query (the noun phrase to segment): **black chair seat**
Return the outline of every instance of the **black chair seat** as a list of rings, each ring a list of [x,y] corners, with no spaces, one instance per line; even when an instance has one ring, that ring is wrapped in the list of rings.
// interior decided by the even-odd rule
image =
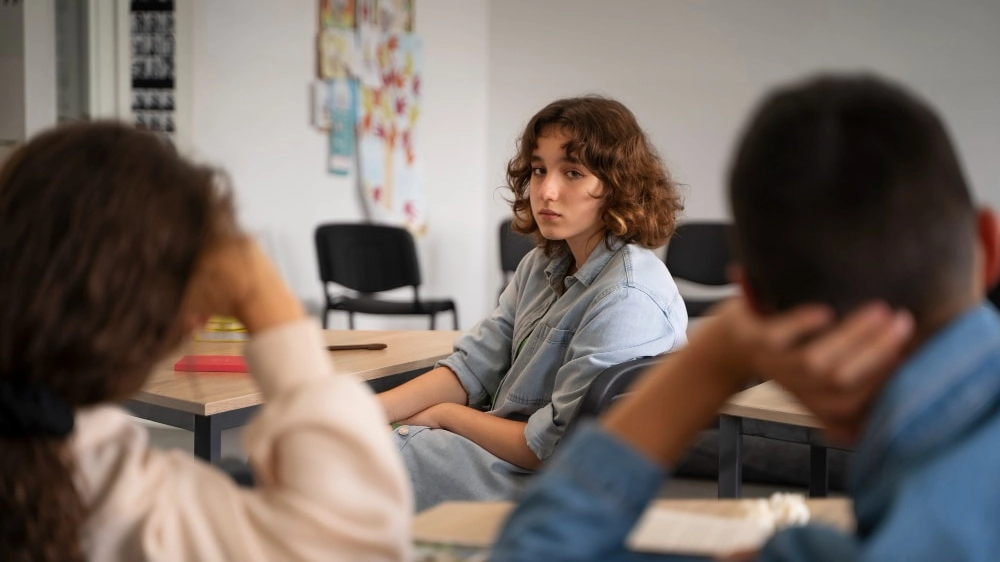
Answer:
[[[332,303],[331,309],[336,310],[367,314],[398,315],[427,315],[454,310],[456,304],[451,300],[423,300],[418,302],[408,301],[394,301],[363,297],[342,297]]]

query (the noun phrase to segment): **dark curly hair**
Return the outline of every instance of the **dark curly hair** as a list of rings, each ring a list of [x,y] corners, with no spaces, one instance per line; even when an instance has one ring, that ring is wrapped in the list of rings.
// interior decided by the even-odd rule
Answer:
[[[513,230],[525,234],[531,234],[549,256],[565,250],[566,242],[543,239],[531,211],[529,189],[532,173],[531,157],[538,144],[538,138],[556,130],[572,138],[565,148],[566,154],[577,159],[599,179],[604,187],[602,217],[607,236],[616,236],[648,248],[663,246],[674,232],[676,216],[683,208],[679,189],[631,111],[619,102],[598,95],[555,100],[532,117],[518,141],[518,152],[509,162],[507,168],[508,187],[512,192]]]
[[[0,329],[0,382],[44,385],[74,409],[125,398],[138,390],[156,363],[183,341],[185,330],[182,311],[188,286],[201,254],[221,237],[237,234],[230,197],[217,171],[188,163],[170,145],[149,133],[114,123],[69,124],[42,134],[15,152],[0,171]],[[80,530],[88,512],[74,483],[74,464],[65,439],[34,437],[0,437],[0,559],[7,561],[83,561]]]

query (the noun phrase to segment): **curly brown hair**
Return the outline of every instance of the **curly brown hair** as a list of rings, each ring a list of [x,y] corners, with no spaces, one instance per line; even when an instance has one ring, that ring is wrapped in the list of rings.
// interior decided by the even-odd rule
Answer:
[[[73,408],[124,399],[139,389],[156,363],[181,343],[185,334],[182,306],[199,257],[221,237],[237,234],[230,194],[216,170],[187,163],[169,144],[152,135],[114,122],[66,125],[40,135],[14,153],[0,172],[0,283],[0,382],[43,385]],[[80,530],[88,512],[74,483],[74,463],[65,439],[35,437],[0,438],[0,559],[12,561],[83,561]]]
[[[630,110],[618,101],[598,96],[585,96],[558,100],[549,104],[530,119],[518,141],[518,152],[507,165],[507,183],[512,193],[513,229],[523,234],[530,234],[549,256],[566,250],[566,242],[548,240],[542,237],[531,211],[529,188],[532,174],[532,154],[538,145],[538,138],[555,130],[571,138],[565,147],[566,154],[577,159],[599,179],[604,187],[602,217],[606,236],[615,236],[648,248],[663,246],[674,232],[676,217],[684,207],[678,186],[672,179],[662,160]]]

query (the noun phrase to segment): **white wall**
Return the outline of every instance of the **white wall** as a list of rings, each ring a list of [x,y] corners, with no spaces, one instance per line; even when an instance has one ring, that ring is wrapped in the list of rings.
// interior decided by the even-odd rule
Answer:
[[[231,173],[244,224],[261,238],[298,295],[317,306],[321,298],[313,239],[314,228],[322,222],[361,220],[364,216],[353,178],[332,177],[325,170],[327,137],[309,127],[309,84],[315,77],[316,0],[216,0],[194,3],[192,43],[192,145],[197,156],[224,167]],[[424,97],[419,133],[418,158],[422,159],[429,216],[429,233],[419,241],[425,282],[421,292],[426,297],[450,296],[456,299],[464,328],[488,311],[489,294],[495,294],[495,284],[488,284],[483,268],[470,266],[482,252],[486,154],[487,14],[486,0],[436,0],[417,3],[416,27],[424,42]],[[426,328],[426,318],[412,320],[365,317],[358,322],[360,328]],[[331,316],[332,327],[347,326],[342,314]]]
[[[53,126],[56,122],[56,66],[55,11],[54,0],[34,0],[24,2],[25,40],[24,54],[25,88],[25,138],[31,138],[35,133]]]
[[[966,163],[969,178],[977,193],[992,204],[1000,204],[1000,162],[996,154],[1000,139],[1000,3],[995,0],[882,0],[875,2],[776,0],[735,1],[731,0],[499,0],[490,3],[490,69],[489,174],[493,184],[502,184],[504,164],[513,151],[513,140],[532,113],[557,97],[593,92],[614,96],[633,110],[678,178],[689,186],[685,215],[690,218],[722,218],[728,216],[723,189],[725,171],[734,139],[752,106],[771,84],[823,69],[874,70],[909,84],[938,106],[950,126]]]
[[[728,215],[722,188],[731,145],[751,107],[772,84],[821,69],[872,69],[912,85],[939,107],[952,129],[966,163],[970,181],[983,200],[1000,205],[1000,160],[993,156],[1000,143],[1000,3],[993,0],[881,0],[877,2],[774,0],[615,0],[417,0],[415,27],[424,40],[425,86],[419,145],[429,212],[429,233],[420,241],[426,296],[455,296],[465,328],[490,311],[499,281],[495,227],[509,211],[498,190],[514,139],[530,115],[556,97],[592,92],[616,96],[634,110],[678,178],[688,186],[687,218],[720,218]],[[352,178],[337,178],[324,172],[325,137],[308,125],[308,85],[315,73],[316,0],[213,0],[194,4],[192,140],[196,153],[230,170],[246,224],[264,240],[299,296],[316,304],[321,300],[311,233],[323,221],[360,220],[363,216]],[[424,322],[367,317],[360,327],[424,327]]]
[[[22,142],[39,131],[56,124],[55,15],[54,0],[36,0],[14,4],[0,4],[0,144],[6,150],[10,141]]]

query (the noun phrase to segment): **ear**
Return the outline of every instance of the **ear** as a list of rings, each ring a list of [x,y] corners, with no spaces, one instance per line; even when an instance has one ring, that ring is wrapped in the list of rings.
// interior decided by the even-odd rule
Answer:
[[[756,314],[760,314],[763,312],[760,307],[750,284],[746,277],[744,269],[738,263],[733,263],[728,266],[728,276],[733,284],[738,285],[743,296],[751,310]]]
[[[988,293],[1000,280],[1000,224],[996,215],[991,209],[983,208],[977,212],[977,244],[982,266],[979,273],[983,286],[983,294]]]

